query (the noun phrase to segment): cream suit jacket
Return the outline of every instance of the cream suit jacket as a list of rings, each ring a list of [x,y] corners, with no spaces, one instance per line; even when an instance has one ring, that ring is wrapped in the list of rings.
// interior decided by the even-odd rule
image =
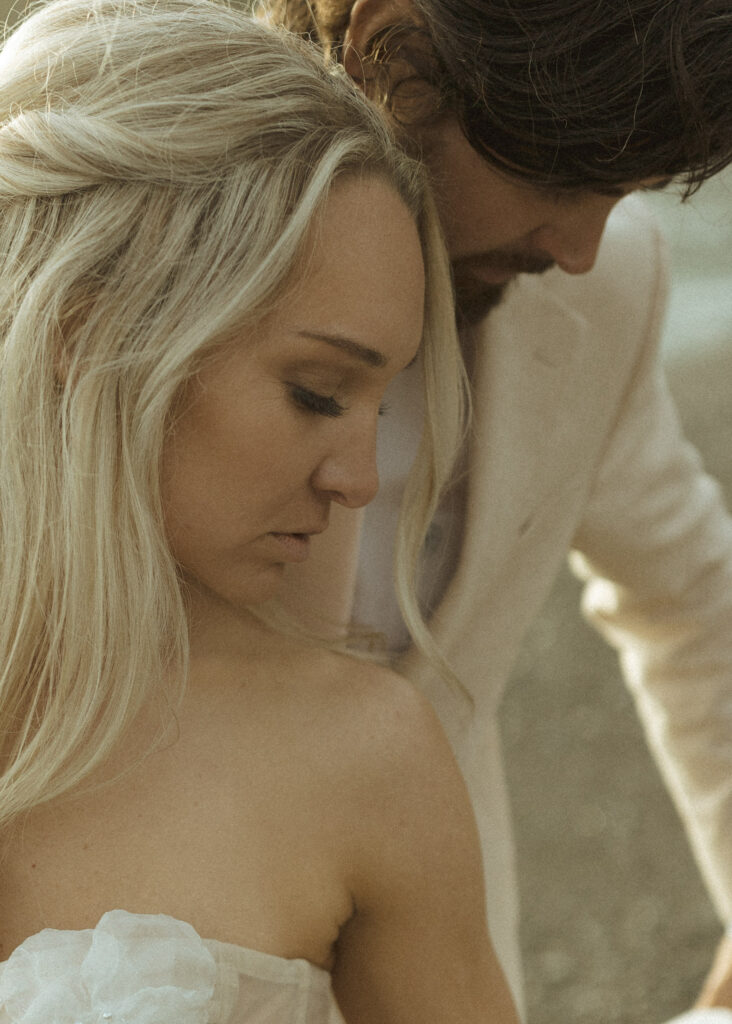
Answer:
[[[453,746],[472,797],[484,852],[489,925],[504,969],[521,1003],[517,892],[510,820],[496,713],[525,631],[545,600],[560,565],[571,550],[573,568],[585,578],[584,610],[619,650],[626,675],[665,778],[685,820],[698,859],[722,916],[732,918],[732,526],[715,483],[703,473],[697,453],[685,442],[657,360],[658,334],[666,302],[661,239],[640,200],[631,197],[617,207],[608,223],[596,266],[590,274],[572,278],[556,269],[540,277],[521,277],[507,298],[477,332],[478,359],[473,383],[475,419],[469,457],[469,487],[461,557],[432,624],[438,641],[473,700],[453,693],[418,651],[408,651],[397,665],[432,701]],[[341,558],[346,606],[354,561]]]

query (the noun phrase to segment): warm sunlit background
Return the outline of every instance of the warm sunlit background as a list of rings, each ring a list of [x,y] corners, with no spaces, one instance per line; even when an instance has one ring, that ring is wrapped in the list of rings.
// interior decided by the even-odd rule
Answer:
[[[691,1003],[719,935],[719,927],[694,868],[677,819],[650,760],[612,654],[578,618],[576,583],[563,575],[531,636],[506,700],[503,722],[519,843],[530,1024],[654,1024]],[[668,239],[674,285],[665,334],[664,357],[687,430],[732,500],[732,173],[727,171],[682,207],[672,195],[648,196]],[[0,18],[5,19],[11,4],[0,0]]]

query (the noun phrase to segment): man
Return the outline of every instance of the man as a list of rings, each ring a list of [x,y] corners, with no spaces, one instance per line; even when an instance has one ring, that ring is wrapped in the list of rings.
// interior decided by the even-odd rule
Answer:
[[[271,15],[296,31],[311,34],[392,117],[408,148],[423,158],[432,175],[454,272],[457,314],[474,397],[475,425],[465,453],[465,474],[441,508],[425,547],[422,597],[434,634],[470,697],[451,691],[426,659],[411,647],[393,595],[389,567],[398,503],[419,422],[415,382],[406,375],[392,396],[383,438],[382,493],[365,517],[355,589],[355,616],[387,634],[399,666],[435,703],[471,790],[484,846],[490,931],[520,1002],[514,867],[496,717],[502,691],[526,629],[540,606],[567,551],[585,584],[584,609],[617,649],[660,767],[684,818],[697,857],[722,918],[732,921],[732,525],[718,491],[683,438],[657,362],[658,330],[664,307],[664,277],[657,231],[631,192],[678,183],[686,194],[732,160],[732,11],[727,0],[559,0],[270,0]],[[723,942],[703,1002],[732,1008],[732,945]],[[352,524],[343,528],[336,562],[341,568],[339,600],[353,588]]]

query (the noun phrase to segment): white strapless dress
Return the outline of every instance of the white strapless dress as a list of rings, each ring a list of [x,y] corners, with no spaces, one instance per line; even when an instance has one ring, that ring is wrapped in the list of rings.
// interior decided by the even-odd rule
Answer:
[[[191,925],[165,915],[139,915],[117,910],[105,914],[94,929],[79,931],[45,930],[24,941],[0,967],[0,1024],[345,1024],[332,995],[329,973],[304,959],[288,959],[213,940],[201,939]]]

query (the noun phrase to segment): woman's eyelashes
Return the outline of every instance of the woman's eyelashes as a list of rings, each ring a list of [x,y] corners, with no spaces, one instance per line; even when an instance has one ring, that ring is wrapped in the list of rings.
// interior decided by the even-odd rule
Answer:
[[[298,407],[308,412],[332,418],[340,417],[347,411],[347,407],[338,401],[335,397],[322,394],[300,385],[290,384],[288,386],[291,398]],[[380,403],[378,411],[379,417],[387,414],[389,408],[387,403]]]
[[[345,411],[345,407],[333,396],[324,395],[299,385],[291,384],[288,389],[293,400],[298,407],[308,412],[327,417],[336,418],[342,415]]]

